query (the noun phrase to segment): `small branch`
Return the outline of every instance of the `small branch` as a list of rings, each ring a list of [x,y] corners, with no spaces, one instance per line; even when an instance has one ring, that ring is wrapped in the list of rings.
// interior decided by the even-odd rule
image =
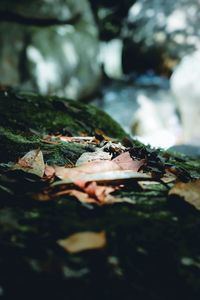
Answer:
[[[9,22],[21,24],[25,25],[36,26],[44,27],[54,25],[73,25],[77,23],[81,16],[80,13],[77,13],[76,15],[69,19],[63,20],[59,20],[55,18],[44,19],[36,18],[29,18],[21,15],[14,12],[2,11],[0,11],[0,22]]]

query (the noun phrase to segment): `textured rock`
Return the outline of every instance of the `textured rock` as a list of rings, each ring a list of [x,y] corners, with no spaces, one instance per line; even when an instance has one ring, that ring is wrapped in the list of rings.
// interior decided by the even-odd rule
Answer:
[[[68,97],[73,99],[77,99],[86,97],[95,91],[99,85],[101,74],[100,67],[96,59],[98,52],[98,38],[97,31],[89,5],[87,0],[82,1],[81,4],[77,1],[66,0],[48,1],[31,1],[27,2],[23,1],[3,1],[0,10],[0,41],[1,45],[0,54],[0,72],[5,75],[0,78],[0,84],[5,85],[14,86],[24,90],[29,90],[36,91],[42,94],[55,94]]]

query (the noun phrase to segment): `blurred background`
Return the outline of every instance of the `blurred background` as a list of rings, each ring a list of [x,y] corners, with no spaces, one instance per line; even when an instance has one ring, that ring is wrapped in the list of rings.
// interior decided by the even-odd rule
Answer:
[[[17,90],[22,90],[39,93],[45,95],[58,95],[78,101],[84,101],[98,106],[105,110],[125,128],[128,133],[139,138],[143,143],[149,143],[153,146],[167,148],[176,145],[187,144],[195,148],[199,155],[200,134],[200,0],[80,0],[1,0],[0,13],[0,86],[12,86]]]

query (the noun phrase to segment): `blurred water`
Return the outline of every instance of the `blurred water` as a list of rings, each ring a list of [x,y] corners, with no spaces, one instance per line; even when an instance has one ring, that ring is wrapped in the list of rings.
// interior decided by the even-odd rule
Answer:
[[[169,91],[167,81],[163,82],[162,78],[156,78],[152,77],[153,80],[144,76],[145,77],[138,78],[134,84],[126,81],[113,81],[102,89],[102,94],[92,102],[105,111],[115,119],[126,131],[128,133],[145,143],[157,147],[167,148],[175,144],[179,143],[181,132],[181,128],[176,111],[175,101]]]

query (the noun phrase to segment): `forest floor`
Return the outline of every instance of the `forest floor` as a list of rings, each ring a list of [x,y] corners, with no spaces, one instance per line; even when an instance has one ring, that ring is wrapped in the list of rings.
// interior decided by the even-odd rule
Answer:
[[[199,215],[200,203],[200,159],[147,147],[129,138],[120,126],[105,113],[95,107],[55,97],[43,97],[30,94],[15,93],[11,90],[1,90],[0,95],[0,146],[0,246],[1,250],[0,265],[0,299],[27,298],[85,299],[148,299],[152,300],[199,299],[200,293],[200,241],[199,237],[200,219]]]

